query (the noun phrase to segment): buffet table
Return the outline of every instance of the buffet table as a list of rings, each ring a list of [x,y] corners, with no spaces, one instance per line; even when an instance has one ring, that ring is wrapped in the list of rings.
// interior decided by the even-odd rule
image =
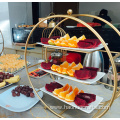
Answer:
[[[52,118],[56,117],[55,115],[48,110],[46,109],[44,109],[44,105],[39,101],[37,104],[30,109],[24,112],[16,113],[18,112],[12,112],[1,107],[0,108],[0,117],[3,118]],[[68,105],[52,97],[47,94],[44,93],[42,99],[58,113],[60,113],[65,117],[71,118],[72,117],[77,118],[81,117],[82,118],[92,117],[96,111],[96,110],[89,114],[86,113],[76,109],[69,109],[62,114],[63,108],[68,108]],[[84,91],[98,95],[104,98],[103,102],[104,101],[109,100],[111,97],[112,93],[113,92],[108,89],[105,89],[104,85],[99,84],[95,85],[97,84],[88,85],[90,86],[88,88],[87,85],[81,84],[76,84],[78,83],[70,80],[64,79],[60,79],[58,80],[63,82],[61,83],[68,83],[73,86],[75,86],[79,88],[84,90]],[[108,112],[102,117],[105,118],[113,118],[111,117],[117,118],[119,117],[119,113],[120,109],[119,104],[120,98],[119,98],[115,100],[112,106]],[[14,86],[19,85],[28,85],[30,86],[28,79],[26,75],[26,70],[24,69],[15,74],[18,75],[20,75],[21,79],[18,83],[12,85],[7,87],[0,90],[0,93],[2,93],[8,89],[9,89]],[[32,80],[31,80],[35,88],[39,88],[38,89],[44,86],[45,86],[46,83],[48,83],[52,82],[52,79],[51,79],[49,74],[48,74],[40,79],[36,79],[32,78]],[[29,62],[34,65],[40,58],[30,57],[29,56],[27,57]],[[29,69],[31,71],[37,68],[37,66]],[[105,80],[106,79],[106,75],[103,79]],[[56,107],[56,108],[54,107],[55,105]],[[61,107],[62,105],[62,109]],[[56,109],[57,108],[59,109]]]

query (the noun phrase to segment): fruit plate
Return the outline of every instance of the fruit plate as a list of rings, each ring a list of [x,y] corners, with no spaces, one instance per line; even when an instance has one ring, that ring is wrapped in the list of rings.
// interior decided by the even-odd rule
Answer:
[[[58,76],[68,79],[78,82],[90,84],[92,84],[96,82],[102,78],[105,74],[104,72],[97,72],[97,76],[93,79],[89,79],[85,80],[75,79],[77,78],[66,75],[60,74],[51,70],[46,70],[44,69],[40,66],[39,68],[44,71]]]
[[[13,97],[11,91],[16,87],[18,86],[15,86],[11,88],[1,94],[0,95],[0,106],[8,110],[15,112],[23,112],[28,110],[34,106],[39,100],[39,99],[36,95],[36,93],[34,98],[26,97],[26,96],[22,94],[21,93],[19,97]],[[43,97],[43,93],[44,92],[40,91],[38,93],[41,98]],[[39,89],[34,88],[37,90]]]
[[[24,65],[23,67],[18,70],[17,70],[13,72],[9,72],[9,73],[14,74],[20,71],[26,67]],[[32,63],[28,62],[27,66],[28,66]],[[0,70],[1,72],[5,72],[3,71],[2,71],[1,67]]]
[[[13,74],[14,74],[24,69],[25,67],[25,66],[21,68],[20,69],[13,72],[9,72]],[[32,63],[28,62],[27,66],[28,66]]]
[[[8,84],[2,87],[0,87],[0,89],[2,89],[7,87],[15,83],[11,83],[9,84],[8,82]],[[22,79],[20,77],[20,80],[18,82]],[[6,72],[4,73],[9,73],[7,72]],[[14,77],[16,76],[15,74]],[[17,82],[16,81],[16,83],[17,83]]]
[[[93,102],[88,105],[90,106],[82,107],[77,106],[74,102],[68,102],[64,100],[63,100],[56,96],[52,93],[47,91],[44,86],[43,88],[42,86],[42,88],[39,89],[44,92],[57,99],[60,100],[65,103],[71,106],[71,108],[72,110],[74,106],[75,109],[78,109],[82,111],[87,113],[91,113],[100,103],[103,99],[102,97],[96,96],[96,100]],[[58,82],[57,80],[56,82]],[[61,83],[60,82],[60,84],[61,84]]]
[[[40,43],[42,42],[38,42],[35,44],[43,45],[45,47],[49,48],[60,49],[72,51],[76,51],[80,52],[78,51],[82,52],[80,51],[86,52],[90,52],[102,49],[104,46],[101,44],[97,47],[93,49],[86,49],[78,48],[64,47],[52,45],[46,44]],[[108,43],[105,44],[108,45]]]
[[[3,87],[0,87],[0,89],[6,88],[7,87],[15,83],[10,83],[12,84],[8,84]]]
[[[38,79],[43,77],[48,74],[47,71],[46,73],[40,76],[34,77],[36,76],[30,75],[28,75],[32,78]],[[31,74],[29,73],[34,72],[38,69],[34,70],[28,73]],[[38,70],[41,71],[43,70]]]

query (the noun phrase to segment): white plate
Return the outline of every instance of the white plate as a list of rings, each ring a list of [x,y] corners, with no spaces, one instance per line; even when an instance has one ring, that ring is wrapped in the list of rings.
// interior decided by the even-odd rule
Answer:
[[[60,97],[55,96],[53,93],[49,92],[44,88],[46,87],[43,87],[39,89],[44,92],[57,99],[63,102],[68,104],[68,105],[72,106],[71,110],[73,107],[78,109],[82,111],[87,113],[91,113],[100,103],[103,99],[102,97],[96,96],[96,100],[93,102],[88,105],[90,106],[83,107],[85,108],[77,106],[74,102],[68,102],[64,100],[60,99],[58,98]]]
[[[0,95],[0,106],[8,110],[15,112],[22,112],[28,110],[34,106],[39,100],[39,99],[36,95],[35,93],[35,97],[34,98],[28,97],[24,96],[26,95],[20,94],[20,96],[14,97],[12,95],[11,91],[16,87],[18,86],[15,86],[11,88],[1,94]],[[41,91],[39,92],[38,93],[41,98],[43,97],[43,92]],[[37,88],[36,90],[38,90]]]
[[[73,80],[74,81],[83,83],[92,84],[101,79],[105,74],[104,72],[97,72],[97,76],[93,79],[89,79],[85,80],[76,79],[75,77],[71,77],[66,75],[60,74],[51,70],[47,70],[43,69],[41,66],[38,68],[46,72],[51,73],[58,76],[63,77],[67,79]]]
[[[52,45],[46,44],[40,43],[42,42],[38,42],[35,44],[43,45],[45,47],[57,49],[60,49],[72,51],[76,51],[80,52],[78,51],[82,52],[80,51],[86,52],[90,52],[102,49],[104,46],[101,44],[97,47],[93,49],[86,49],[78,48],[64,47]],[[105,44],[108,45],[108,43]]]

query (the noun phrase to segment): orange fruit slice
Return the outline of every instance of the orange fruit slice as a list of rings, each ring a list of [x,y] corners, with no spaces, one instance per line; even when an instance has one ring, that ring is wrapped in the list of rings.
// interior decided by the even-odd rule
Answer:
[[[69,41],[73,40],[71,41],[76,40],[77,40],[77,37],[75,36],[71,37],[69,40]]]
[[[68,46],[71,47],[75,48],[78,47],[77,43],[76,39],[77,41],[77,37],[75,36],[74,36],[68,40]]]
[[[57,46],[61,46],[61,42],[63,42],[59,39],[56,39],[54,42],[55,45]]]
[[[78,42],[81,40],[85,40],[86,39],[85,35],[83,35],[76,40]]]
[[[84,93],[83,89],[82,91],[81,89],[80,93]]]
[[[62,67],[58,66],[56,69],[57,72],[61,74],[63,69]]]
[[[74,77],[75,70],[71,69],[67,71],[67,74],[72,77]]]
[[[60,92],[68,90],[69,86],[69,84],[67,84],[61,88],[55,89],[54,89],[53,93],[54,95],[58,95]]]
[[[69,89],[65,91],[59,93],[58,96],[59,98],[64,99],[65,99],[66,95],[70,93],[73,89],[72,86],[69,86]]]
[[[61,42],[61,46],[66,47],[68,47],[68,41],[66,40],[64,40]]]
[[[71,38],[70,37],[68,33],[63,37],[67,40]]]
[[[63,68],[62,70],[62,74],[67,75],[67,68]]]
[[[76,66],[75,62],[73,62],[67,67],[67,71],[68,70],[72,69],[72,67]]]
[[[69,65],[70,64],[66,61],[64,62],[59,66],[62,67],[67,68]]]
[[[83,67],[81,63],[79,63],[71,69],[76,70],[80,70],[80,68],[84,68]]]
[[[66,95],[65,100],[68,102],[73,102],[75,98],[75,97],[79,92],[79,90],[76,86],[73,91],[72,91],[68,94]]]
[[[51,70],[56,71],[58,70],[56,70],[59,66],[54,64],[51,66]]]
[[[55,45],[55,42],[54,44],[55,40],[53,39],[51,39],[47,42],[51,45]]]

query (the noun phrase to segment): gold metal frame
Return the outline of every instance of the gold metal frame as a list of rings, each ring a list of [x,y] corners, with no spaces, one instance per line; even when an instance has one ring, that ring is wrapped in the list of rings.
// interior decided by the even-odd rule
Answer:
[[[85,14],[81,14],[73,15],[69,14],[69,12],[67,13],[70,15],[57,15],[49,16],[39,22],[34,26],[29,35],[26,42],[25,51],[25,63],[27,75],[30,83],[34,91],[42,103],[44,104],[45,108],[49,109],[50,111],[59,117],[63,117],[62,115],[57,113],[50,108],[39,96],[32,83],[28,73],[27,60],[26,56],[28,43],[31,35],[32,33],[41,22],[42,24],[42,22],[51,18],[56,18],[60,17],[65,18],[65,19],[59,22],[53,29],[53,32],[55,28],[60,24],[66,20],[69,19],[73,20],[79,23],[81,23],[94,33],[99,40],[100,40],[104,47],[108,55],[111,62],[111,64],[113,68],[113,72],[115,80],[114,81],[113,91],[112,96],[110,100],[100,104],[104,105],[103,106],[103,107],[107,105],[108,105],[105,110],[101,111],[103,109],[98,110],[94,116],[92,117],[101,117],[108,111],[112,104],[114,100],[118,97],[119,97],[120,93],[119,95],[119,90],[117,93],[117,73],[116,68],[113,57],[112,56],[111,52],[101,36],[90,26],[85,22],[77,18],[74,17],[77,16],[83,16],[92,17],[100,20],[104,22],[114,29],[118,34],[120,37],[120,33],[112,24],[101,18],[96,16]],[[47,47],[46,50],[45,55],[47,51]]]
[[[0,33],[2,37],[2,43],[0,43],[1,44],[3,44],[2,47],[2,51],[0,52],[0,56],[2,54],[4,50],[4,38],[1,30],[0,29]]]

